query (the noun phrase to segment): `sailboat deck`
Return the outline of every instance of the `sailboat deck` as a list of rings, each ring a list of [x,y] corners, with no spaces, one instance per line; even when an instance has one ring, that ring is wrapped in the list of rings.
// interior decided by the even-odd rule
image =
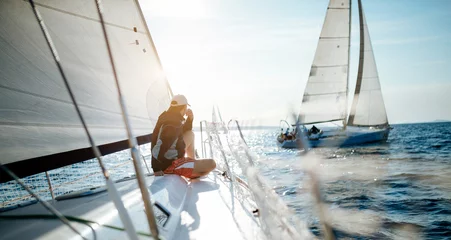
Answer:
[[[229,188],[229,182],[217,173],[212,173],[206,177],[188,182],[178,176],[172,175],[167,175],[163,177],[147,177],[146,182],[151,183],[152,200],[162,206],[170,215],[164,226],[159,226],[160,234],[166,239],[255,239],[259,231],[258,218],[252,215],[252,205],[239,203]],[[56,219],[9,219],[1,218],[3,216],[15,216],[25,218],[32,215],[52,216],[40,203],[0,213],[0,229],[2,239],[81,239],[75,233]],[[63,214],[87,220],[122,228],[122,224],[115,208],[106,191],[92,195],[60,201],[53,200],[49,202]],[[148,227],[140,192],[135,179],[115,184],[137,231],[149,234]],[[71,221],[74,227],[89,239],[93,239],[93,229],[98,239],[127,239],[125,231],[100,226],[92,223],[91,227],[86,224]],[[151,239],[147,236],[140,235],[140,239]],[[227,229],[227,234],[222,233]]]

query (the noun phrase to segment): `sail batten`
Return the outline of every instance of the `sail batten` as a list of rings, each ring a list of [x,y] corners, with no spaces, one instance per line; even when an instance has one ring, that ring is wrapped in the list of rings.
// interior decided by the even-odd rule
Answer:
[[[319,37],[319,39],[340,39],[347,38],[349,37]]]
[[[339,65],[315,65],[311,67],[314,68],[326,68],[341,67],[345,67],[349,65],[347,64],[341,64]],[[313,85],[315,82],[312,82]]]
[[[388,124],[388,120],[378,75],[377,68],[373,51],[369,32],[365,16],[361,2],[361,0],[358,1],[359,7],[360,33],[360,52],[358,72],[354,97],[348,121],[348,125],[357,126],[383,126]]]
[[[53,156],[60,153],[69,153],[76,156],[72,151],[81,150],[90,147],[78,117],[34,15],[27,1],[3,0],[0,4],[0,109],[0,126],[2,133],[0,138],[1,164],[11,164],[32,159],[39,159],[41,165],[46,166],[45,156]],[[61,60],[62,67],[73,90],[78,104],[96,143],[118,151],[129,147],[121,142],[127,138],[109,59],[95,3],[91,0],[72,1],[68,0],[36,0],[36,6],[45,22]],[[104,2],[105,19],[117,68],[134,135],[145,136],[151,133],[158,115],[169,106],[171,92],[156,51],[139,8],[133,0],[112,0]],[[71,162],[88,160],[84,157],[94,157],[89,154],[82,154],[83,158],[72,159]]]
[[[326,93],[311,94],[308,96],[323,96],[330,95],[334,95],[338,93],[338,94],[345,93],[347,92],[345,91],[341,92]]]
[[[56,11],[74,16],[88,20],[89,20],[100,23],[100,20],[96,18],[90,17],[72,12],[63,10],[59,8],[53,7],[52,6],[37,2],[35,2],[35,5],[38,6]],[[144,34],[148,34],[143,30],[135,31],[134,28],[129,27],[117,24],[110,23],[108,22],[104,22],[105,25],[107,25],[125,29],[130,31],[137,32]]]
[[[347,109],[347,90],[349,67],[350,25],[351,18],[350,15],[350,0],[330,0],[314,58],[306,88],[305,89],[301,107],[300,114],[302,122],[320,122],[335,121],[335,119],[346,119]]]

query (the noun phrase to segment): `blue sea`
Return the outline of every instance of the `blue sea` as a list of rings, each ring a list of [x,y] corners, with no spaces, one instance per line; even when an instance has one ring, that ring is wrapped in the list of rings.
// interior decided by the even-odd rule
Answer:
[[[321,177],[321,186],[323,202],[331,209],[342,209],[350,211],[349,217],[340,217],[334,221],[344,225],[348,224],[348,231],[338,228],[333,228],[337,238],[378,239],[414,239],[418,237],[425,239],[451,239],[451,123],[423,123],[421,124],[402,124],[394,125],[387,142],[383,143],[342,148],[321,148],[311,150],[320,162],[318,173]],[[255,154],[257,166],[267,182],[314,234],[319,235],[320,225],[309,188],[308,177],[301,167],[310,161],[298,150],[280,149],[276,143],[276,137],[279,133],[278,127],[255,130],[244,130],[243,134],[248,145]],[[91,160],[51,171],[49,173],[58,195],[89,185],[104,184],[102,174],[90,175],[85,179],[77,180],[82,171],[85,175],[87,170],[99,172],[97,160]],[[104,157],[104,159],[114,179],[119,179],[134,174],[127,150]],[[24,191],[14,181],[0,185],[0,196],[4,202],[20,198]],[[27,184],[38,192],[46,199],[50,199],[47,183],[44,173],[23,179]],[[370,218],[359,219],[360,223],[371,223],[377,221],[378,225],[371,225],[372,233],[364,235],[349,218],[357,212],[370,212]],[[143,151],[148,151],[149,146],[145,145]]]
[[[324,201],[331,208],[341,208],[346,210],[363,211],[375,214],[380,223],[376,232],[368,236],[363,236],[335,229],[335,234],[340,238],[347,237],[363,239],[393,239],[405,233],[425,239],[451,239],[451,122],[443,123],[401,124],[394,125],[387,142],[383,143],[342,148],[324,148],[311,150],[321,159],[320,173],[326,177],[320,182]],[[312,201],[305,180],[306,176],[299,166],[306,160],[297,150],[278,149],[275,138],[278,133],[277,129],[244,130],[245,137],[249,146],[258,155],[258,167],[273,188],[301,219],[307,222],[314,233],[318,234],[318,219],[312,207]],[[404,234],[404,239],[411,239]]]

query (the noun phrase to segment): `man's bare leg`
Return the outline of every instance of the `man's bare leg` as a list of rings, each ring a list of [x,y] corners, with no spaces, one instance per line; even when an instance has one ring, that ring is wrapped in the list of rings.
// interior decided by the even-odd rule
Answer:
[[[195,139],[195,135],[193,131],[188,131],[183,134],[183,138],[185,143],[185,152],[186,156],[190,158],[195,159],[195,148],[194,143]]]
[[[216,164],[214,160],[212,159],[199,159],[194,162],[194,165],[192,177],[192,178],[196,178],[207,175],[209,173],[216,168]],[[188,131],[183,134],[183,138],[185,143],[185,152],[186,156],[190,158],[195,159],[195,149],[194,144],[195,136],[193,131]]]
[[[216,164],[214,160],[212,159],[199,159],[194,162],[193,175],[192,173],[193,177],[191,178],[195,178],[207,175],[209,173],[216,168]]]

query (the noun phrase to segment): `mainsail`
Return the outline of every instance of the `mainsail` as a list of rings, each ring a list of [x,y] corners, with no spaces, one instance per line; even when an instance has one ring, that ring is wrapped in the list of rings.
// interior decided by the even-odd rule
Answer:
[[[351,4],[350,0],[330,0],[325,19],[317,47],[306,88],[305,89],[300,113],[302,122],[306,124],[312,123],[345,120],[347,115],[347,100],[348,84],[349,62],[350,30],[350,25],[351,19],[350,10]]]
[[[348,125],[361,126],[384,126],[388,124],[388,121],[377,70],[374,54],[372,47],[369,33],[361,1],[358,1],[359,7],[360,31],[360,53],[358,73],[354,98],[349,118]]]
[[[0,4],[0,92],[1,133],[0,140],[1,164],[6,164],[20,177],[73,163],[64,158],[46,157],[65,152],[77,155],[74,150],[87,148],[88,153],[92,153],[84,131],[35,17],[27,1],[3,0]],[[128,147],[126,133],[110,62],[95,3],[91,0],[81,0],[77,1],[65,0],[54,1],[37,0],[35,2],[44,20],[56,47],[64,70],[89,128],[96,143],[117,151]],[[171,92],[163,71],[156,51],[140,10],[133,0],[110,0],[104,2],[104,14],[118,76],[135,136],[143,136],[151,133],[158,115],[169,106]],[[39,159],[39,163],[34,164],[41,169],[30,169],[30,160]],[[87,160],[79,157],[76,161]]]

